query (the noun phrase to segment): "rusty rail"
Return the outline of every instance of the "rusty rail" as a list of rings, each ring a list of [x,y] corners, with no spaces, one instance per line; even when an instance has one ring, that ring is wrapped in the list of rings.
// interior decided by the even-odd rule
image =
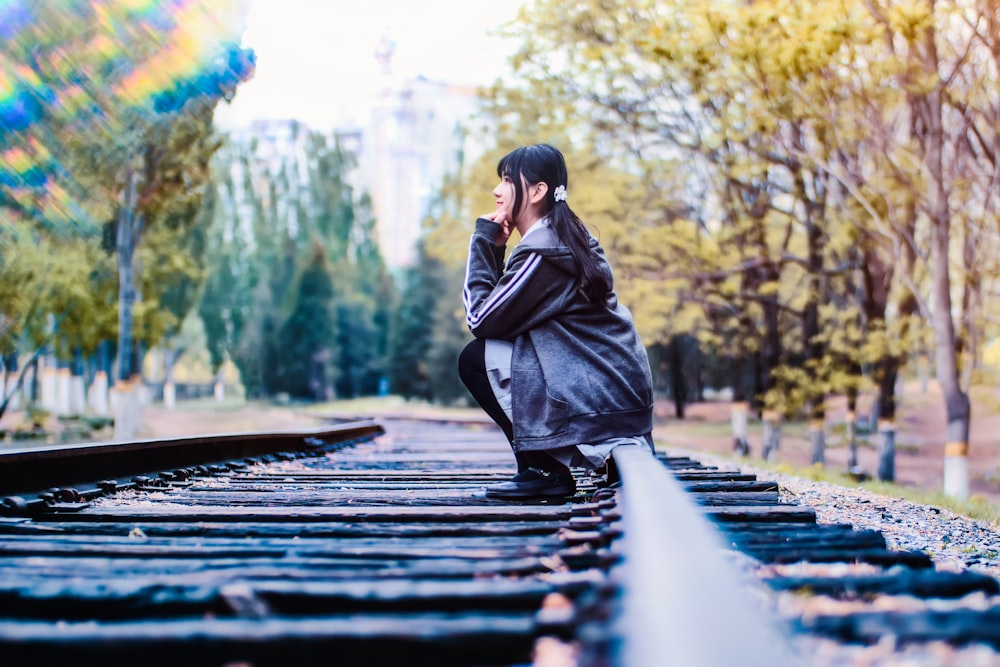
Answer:
[[[280,431],[266,431],[116,442],[110,442],[22,449],[11,449],[0,452],[0,496],[31,493],[45,489],[88,484],[177,468],[214,464],[277,452],[295,452],[322,451],[333,445],[348,446],[356,439],[371,437],[384,431],[374,419],[321,427]]]

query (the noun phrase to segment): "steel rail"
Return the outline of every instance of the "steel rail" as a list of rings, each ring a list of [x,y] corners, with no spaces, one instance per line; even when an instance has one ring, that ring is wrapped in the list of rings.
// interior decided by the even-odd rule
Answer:
[[[620,446],[613,451],[613,459],[623,481],[619,493],[623,537],[616,543],[623,560],[613,571],[621,590],[620,609],[615,622],[616,635],[615,664],[624,667],[678,665],[689,667],[768,667],[796,665],[789,638],[780,628],[779,622],[748,596],[749,584],[723,559],[724,544],[720,536],[668,469],[643,448]]]
[[[179,468],[225,462],[280,452],[320,451],[335,444],[345,444],[354,440],[384,433],[383,427],[375,421],[366,420],[335,425],[291,430],[217,434],[119,442],[106,442],[9,450],[0,452],[0,496],[38,492],[47,488],[90,483]]]

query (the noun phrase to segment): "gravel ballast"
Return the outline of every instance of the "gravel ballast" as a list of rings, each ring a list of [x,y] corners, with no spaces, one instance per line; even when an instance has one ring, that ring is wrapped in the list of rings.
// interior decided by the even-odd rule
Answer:
[[[924,552],[930,556],[936,569],[944,571],[974,571],[1000,579],[1000,530],[988,522],[965,517],[945,508],[919,504],[902,498],[883,495],[862,489],[807,479],[700,452],[671,450],[670,455],[687,456],[725,470],[737,470],[757,475],[757,479],[778,482],[781,501],[813,507],[820,523],[849,524],[856,528],[882,532],[890,549]],[[807,667],[1000,667],[1000,651],[986,644],[969,644],[957,647],[941,641],[899,644],[895,637],[887,636],[874,645],[845,644],[824,638],[809,636],[795,636],[794,643]],[[850,604],[828,598],[769,592],[767,605],[785,618],[814,614],[849,613]],[[873,604],[873,608],[887,611],[962,604],[976,609],[1000,603],[980,593],[955,601],[926,601],[907,596],[885,596]],[[801,566],[803,570],[817,568],[832,577],[839,566],[858,573],[872,566],[838,565]],[[763,577],[776,575],[775,568],[761,565],[747,567],[744,562],[743,567],[751,576]]]

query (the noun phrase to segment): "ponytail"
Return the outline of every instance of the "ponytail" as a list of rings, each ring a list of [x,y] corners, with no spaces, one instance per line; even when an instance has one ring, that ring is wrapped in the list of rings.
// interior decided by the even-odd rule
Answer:
[[[578,271],[580,282],[579,290],[593,303],[604,303],[613,291],[610,276],[600,269],[597,257],[590,245],[590,233],[565,201],[557,201],[548,213],[549,225],[562,242],[566,244],[570,251]]]

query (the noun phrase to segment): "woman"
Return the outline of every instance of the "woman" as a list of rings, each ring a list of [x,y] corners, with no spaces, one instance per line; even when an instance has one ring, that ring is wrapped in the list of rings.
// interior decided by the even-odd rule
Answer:
[[[488,497],[515,499],[564,497],[576,493],[570,466],[600,467],[616,445],[637,444],[651,448],[652,390],[648,360],[629,311],[619,303],[613,289],[613,274],[602,249],[571,209],[567,200],[567,172],[563,155],[552,146],[542,144],[518,148],[500,160],[497,170],[500,182],[494,190],[497,210],[478,219],[470,243],[464,295],[468,326],[475,337],[458,358],[460,376],[476,400],[505,433],[514,452],[519,472],[509,481],[487,487]],[[505,245],[515,227],[522,238],[504,266]]]

